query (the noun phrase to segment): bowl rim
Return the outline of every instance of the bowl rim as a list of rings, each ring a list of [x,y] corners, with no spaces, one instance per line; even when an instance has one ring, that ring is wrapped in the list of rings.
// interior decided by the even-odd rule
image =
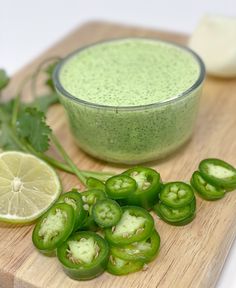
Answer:
[[[162,40],[158,38],[144,37],[119,37],[121,38],[108,39],[95,42],[91,44],[86,45],[79,48],[70,53],[61,60],[57,65],[53,72],[52,78],[55,87],[58,93],[64,97],[69,99],[78,104],[90,107],[99,109],[124,110],[140,110],[161,107],[178,101],[188,96],[188,95],[199,87],[200,87],[204,80],[206,75],[206,71],[204,63],[198,54],[188,47],[180,44],[175,43],[171,41]],[[138,39],[148,41],[160,42],[166,44],[171,45],[183,50],[191,55],[195,59],[199,66],[199,73],[198,77],[194,83],[187,89],[181,93],[168,99],[161,101],[148,104],[138,105],[121,106],[117,106],[102,104],[95,103],[84,100],[77,97],[68,92],[63,86],[60,81],[59,75],[62,68],[65,63],[71,58],[75,55],[87,49],[88,48],[103,44],[128,40],[134,40]]]

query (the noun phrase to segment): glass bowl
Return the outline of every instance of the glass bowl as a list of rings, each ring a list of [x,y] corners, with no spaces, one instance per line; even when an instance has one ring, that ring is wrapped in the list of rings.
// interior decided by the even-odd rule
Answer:
[[[57,91],[60,96],[60,100],[66,111],[69,119],[71,130],[78,145],[87,153],[97,158],[111,162],[130,164],[136,164],[150,161],[162,158],[174,151],[186,142],[192,134],[199,104],[199,100],[205,76],[205,67],[198,55],[188,48],[169,42],[146,38],[125,38],[96,43],[77,50],[66,57],[58,64],[54,72],[53,79]],[[110,43],[114,41],[128,40],[136,39],[156,41],[181,49],[192,56],[199,66],[199,74],[194,83],[187,89],[181,93],[163,101],[150,104],[134,106],[113,106],[88,102],[72,95],[64,88],[60,80],[60,71],[67,61],[76,54],[101,43]]]

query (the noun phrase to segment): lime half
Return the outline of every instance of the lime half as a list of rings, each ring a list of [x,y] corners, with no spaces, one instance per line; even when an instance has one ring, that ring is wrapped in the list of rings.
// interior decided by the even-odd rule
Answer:
[[[55,171],[50,166],[40,159],[30,154],[27,154],[15,151],[7,152],[0,153],[0,221],[15,223],[27,223],[31,222],[43,214],[57,199],[60,195],[61,189],[60,181]]]

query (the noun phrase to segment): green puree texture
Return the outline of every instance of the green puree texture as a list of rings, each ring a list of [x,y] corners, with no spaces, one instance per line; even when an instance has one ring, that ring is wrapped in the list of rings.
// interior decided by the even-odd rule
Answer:
[[[130,106],[150,104],[158,102],[175,97],[193,85],[199,74],[199,66],[197,62],[193,60],[192,55],[175,46],[150,40],[130,39],[105,43],[88,48],[70,58],[63,67],[60,74],[60,80],[63,87],[71,94],[76,97],[86,101],[98,104],[113,106]]]
[[[59,71],[59,80],[63,88],[72,95],[75,99],[65,96],[63,90],[58,91],[61,95],[61,101],[67,112],[75,139],[81,148],[93,156],[110,161],[131,164],[144,162],[163,157],[175,150],[185,142],[191,136],[196,116],[201,89],[201,85],[189,94],[179,98],[176,97],[191,87],[199,77],[200,69],[196,59],[187,51],[173,45],[153,40],[131,39],[119,40],[94,45],[77,52],[64,61]],[[137,107],[133,106],[157,103],[158,102],[167,102],[160,105],[153,105]],[[169,103],[166,99],[177,98]],[[93,103],[98,105],[88,105],[87,102]]]

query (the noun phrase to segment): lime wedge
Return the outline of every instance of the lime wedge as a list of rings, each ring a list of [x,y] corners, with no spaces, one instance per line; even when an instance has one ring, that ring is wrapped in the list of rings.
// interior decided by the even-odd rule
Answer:
[[[10,152],[6,152],[0,153],[0,221],[15,223],[29,223],[36,219],[49,209],[58,198],[61,191],[61,186],[60,181],[55,171],[47,164],[45,162],[30,154],[26,154],[21,152],[12,151]]]

